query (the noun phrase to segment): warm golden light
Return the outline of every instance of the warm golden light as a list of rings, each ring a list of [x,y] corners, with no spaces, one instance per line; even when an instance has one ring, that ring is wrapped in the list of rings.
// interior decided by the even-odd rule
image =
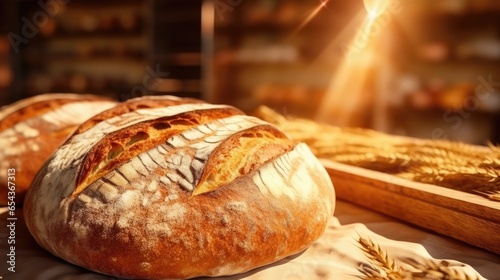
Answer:
[[[364,0],[364,5],[369,17],[369,19],[374,20],[383,13],[387,8],[389,6],[390,0]]]
[[[303,29],[315,16],[319,13],[321,9],[326,7],[326,2],[327,4],[328,0],[322,0],[320,5],[311,12],[305,19],[292,33],[290,37],[294,36],[297,33]]]
[[[360,10],[358,14],[340,35],[342,39],[338,38],[334,40],[332,51],[343,55],[334,71],[332,79],[315,116],[316,120],[343,127],[350,126],[360,126],[365,125],[368,115],[379,113],[381,96],[375,93],[380,92],[384,82],[380,77],[388,71],[390,63],[387,58],[385,45],[383,44],[386,40],[383,31],[393,16],[401,12],[402,8],[400,2],[388,0],[364,0],[364,6],[366,11]],[[375,75],[380,78],[376,83],[376,89],[373,88]],[[367,120],[375,122],[378,120]]]
[[[341,127],[350,126],[356,123],[356,119],[357,111],[360,106],[360,102],[370,102],[371,96],[365,87],[371,71],[376,63],[377,58],[376,51],[373,45],[374,38],[368,37],[362,40],[356,38],[361,38],[365,36],[363,32],[368,27],[373,24],[374,20],[365,19],[348,45],[355,46],[351,52],[347,52],[334,73],[329,87],[325,94],[316,114],[316,120],[323,122],[327,122]]]

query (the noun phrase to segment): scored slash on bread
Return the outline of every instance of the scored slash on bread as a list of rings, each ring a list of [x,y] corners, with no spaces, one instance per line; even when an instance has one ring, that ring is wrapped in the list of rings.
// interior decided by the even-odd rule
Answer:
[[[205,167],[192,195],[202,194],[216,189],[227,184],[241,176],[247,175],[273,160],[289,151],[296,143],[290,140],[280,131],[274,127],[266,124],[249,128],[234,134],[227,139],[212,151],[207,161],[212,163]],[[258,153],[263,150],[269,151],[265,153]],[[268,141],[261,141],[265,138]]]
[[[170,97],[149,97],[130,100],[98,115],[87,122],[59,148],[47,162],[34,181],[26,198],[25,215],[28,228],[38,243],[54,254],[70,262],[101,273],[127,278],[174,279],[235,274],[268,264],[303,250],[322,234],[334,211],[334,190],[328,174],[306,145],[289,139],[275,127],[257,118],[245,115],[239,110],[227,105],[215,105]]]
[[[121,129],[107,135],[101,140],[85,155],[80,172],[77,179],[77,188],[73,194],[75,195],[88,185],[130,159],[164,142],[169,138],[191,128],[213,121],[217,119],[227,117],[241,112],[240,111],[226,108],[225,109],[215,108],[216,109],[189,111],[175,116],[161,118],[138,123]]]

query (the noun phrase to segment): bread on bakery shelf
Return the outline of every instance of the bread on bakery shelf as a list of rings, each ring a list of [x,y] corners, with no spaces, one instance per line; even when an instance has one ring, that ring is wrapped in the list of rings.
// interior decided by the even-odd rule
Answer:
[[[93,95],[83,94],[43,94],[21,100],[12,104],[0,108],[0,205],[7,205],[9,201],[8,197],[14,197],[9,194],[8,182],[9,173],[15,175],[15,198],[15,202],[20,205],[31,182],[44,162],[64,141],[82,123],[94,115],[115,105],[114,101]],[[13,173],[7,170],[16,170]]]
[[[24,208],[25,218],[29,231],[40,245],[55,255],[69,262],[97,272],[119,277],[139,279],[183,279],[201,276],[217,276],[237,274],[269,264],[304,250],[321,236],[333,214],[335,203],[334,189],[327,173],[305,144],[290,140],[277,128],[257,118],[245,115],[234,107],[164,96],[132,99],[104,112],[87,122],[47,161],[34,181],[27,195]]]

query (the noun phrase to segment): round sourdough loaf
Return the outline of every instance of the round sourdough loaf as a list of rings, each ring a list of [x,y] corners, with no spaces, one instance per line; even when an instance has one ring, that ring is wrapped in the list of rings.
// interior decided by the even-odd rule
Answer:
[[[15,169],[15,202],[21,203],[28,188],[36,174],[45,161],[81,123],[94,115],[115,105],[116,103],[98,96],[73,94],[43,94],[22,100],[7,106],[0,108],[0,205],[8,204],[9,191],[7,183],[8,169]]]
[[[182,279],[200,276],[219,276],[241,273],[276,261],[304,250],[320,237],[333,214],[335,197],[333,187],[328,174],[306,145],[289,139],[275,127],[255,117],[247,116],[233,107],[171,97],[150,97],[133,99],[106,111],[85,123],[46,163],[34,181],[27,195],[24,209],[27,226],[38,243],[47,250],[67,261],[97,272],[125,278],[170,279]]]

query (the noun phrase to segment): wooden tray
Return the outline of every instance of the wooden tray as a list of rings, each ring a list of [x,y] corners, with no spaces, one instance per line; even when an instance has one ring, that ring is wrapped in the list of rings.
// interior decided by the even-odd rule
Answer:
[[[325,160],[321,160],[327,170],[335,187],[337,198],[347,201],[428,229],[469,243],[500,255],[500,202],[491,201],[480,196],[443,187],[415,182],[387,174]]]

